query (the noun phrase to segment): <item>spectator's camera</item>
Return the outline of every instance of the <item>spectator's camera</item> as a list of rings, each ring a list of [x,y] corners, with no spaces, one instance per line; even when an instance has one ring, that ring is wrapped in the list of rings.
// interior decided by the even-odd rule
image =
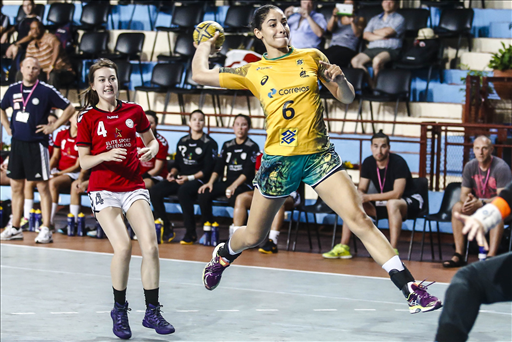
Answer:
[[[299,13],[300,11],[300,7],[294,7],[293,9],[293,13]]]

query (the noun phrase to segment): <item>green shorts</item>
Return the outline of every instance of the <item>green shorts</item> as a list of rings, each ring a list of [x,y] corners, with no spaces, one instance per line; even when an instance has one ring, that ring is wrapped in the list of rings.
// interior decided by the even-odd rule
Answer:
[[[297,190],[301,181],[313,187],[315,187],[332,174],[336,172],[344,169],[342,162],[339,156],[335,151],[332,144],[326,151],[314,154],[307,155],[285,156],[273,156],[265,154],[263,155],[260,168],[255,177],[253,185],[258,188],[262,195],[267,198],[280,198],[289,196],[291,193]]]

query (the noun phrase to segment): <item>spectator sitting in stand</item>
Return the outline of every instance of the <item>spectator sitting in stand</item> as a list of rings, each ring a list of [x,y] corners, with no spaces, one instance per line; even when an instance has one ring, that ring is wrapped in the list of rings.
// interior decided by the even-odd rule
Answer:
[[[375,80],[380,70],[384,68],[385,64],[398,58],[400,50],[402,46],[403,36],[405,29],[404,20],[403,16],[396,12],[400,3],[396,0],[383,0],[382,5],[384,12],[372,18],[364,30],[363,37],[365,40],[369,41],[368,48],[354,57],[351,62],[353,67],[363,69],[368,73],[365,64],[371,61],[373,69],[373,79]],[[373,81],[369,78],[370,85],[373,87]]]
[[[65,189],[70,189],[72,182],[78,179],[80,171],[80,162],[78,156],[78,149],[76,144],[77,130],[77,112],[70,119],[70,125],[68,129],[62,130],[57,133],[54,146],[54,152],[50,161],[50,168],[52,171],[52,177],[50,180],[49,185],[52,198],[52,205],[50,221],[51,229],[54,227],[54,219],[58,206],[59,196],[59,192]]]
[[[371,143],[372,156],[367,157],[364,161],[361,168],[361,176],[358,189],[362,198],[363,208],[370,217],[381,219],[387,218],[389,222],[390,243],[398,256],[397,246],[403,222],[409,217],[413,217],[422,210],[424,201],[415,186],[407,163],[401,156],[390,152],[389,137],[381,131],[372,136]],[[329,252],[323,254],[323,258],[352,258],[348,244],[350,239],[350,229],[343,227],[341,243],[337,245]],[[370,182],[374,184],[379,193],[369,193]]]
[[[150,189],[152,186],[165,179],[168,173],[167,164],[167,158],[169,145],[165,138],[157,132],[158,118],[155,112],[147,110],[145,113],[151,125],[151,129],[159,145],[159,152],[152,160],[145,162],[141,162],[141,172],[145,185],[145,189]],[[144,148],[146,146],[139,135],[137,138],[137,145],[138,149]]]
[[[53,85],[56,89],[60,89],[60,85],[68,83],[74,79],[75,75],[74,71],[72,70],[70,62],[65,52],[62,48],[61,43],[55,35],[46,31],[43,24],[39,21],[35,21],[31,23],[31,29],[30,34],[33,38],[33,41],[29,43],[26,53],[26,57],[34,57],[39,61],[42,71],[41,76],[46,79],[49,84]]]
[[[327,24],[327,30],[332,32],[331,46],[324,52],[330,63],[343,67],[349,66],[352,59],[357,53],[360,38],[367,22],[364,17],[353,16],[339,16],[336,6],[333,10],[333,14]],[[345,0],[344,4],[353,4],[354,0]]]
[[[10,66],[9,75],[10,81],[14,81],[16,73],[19,69],[19,64],[25,57],[25,52],[29,43],[33,40],[33,36],[29,34],[32,22],[42,20],[34,12],[35,8],[35,4],[33,0],[24,0],[22,4],[22,8],[26,16],[15,26],[12,26],[3,32],[0,39],[0,43],[2,44],[2,52],[4,49],[6,44],[8,45],[5,52],[6,58],[12,59],[11,68]],[[17,41],[12,44],[7,43],[10,36],[14,31],[18,31]]]
[[[288,20],[288,24],[290,28],[290,41],[294,48],[313,48],[324,49],[321,45],[323,41],[323,36],[327,28],[327,24],[324,16],[320,13],[314,12],[315,1],[311,0],[302,0],[300,9],[292,6],[291,6],[286,9],[284,13]]]
[[[500,193],[503,188],[512,181],[512,174],[509,166],[502,159],[492,155],[493,147],[491,140],[487,137],[482,135],[477,137],[473,144],[473,150],[475,158],[467,163],[463,170],[463,177],[459,203],[458,201],[452,208],[452,213],[461,213],[465,215],[471,215],[486,204],[492,202]],[[443,266],[447,268],[459,267],[465,265],[464,257],[465,245],[465,239],[462,231],[464,224],[452,214],[452,227],[455,246],[455,252],[451,259],[443,262]],[[496,256],[503,233],[504,227],[503,220],[490,233],[490,247],[487,258]]]
[[[15,29],[11,29],[11,27],[9,17],[1,13],[1,10],[3,6],[3,1],[1,0],[0,1],[0,57],[3,57],[7,50],[10,44],[8,42],[10,35],[10,33]],[[2,72],[3,74],[3,69]]]

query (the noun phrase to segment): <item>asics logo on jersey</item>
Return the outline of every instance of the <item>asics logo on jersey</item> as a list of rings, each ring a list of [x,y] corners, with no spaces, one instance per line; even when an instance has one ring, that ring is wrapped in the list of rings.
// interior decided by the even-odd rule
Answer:
[[[289,144],[293,143],[296,139],[295,140],[296,133],[290,130],[288,130],[282,133],[282,142]]]
[[[271,98],[273,98],[273,94],[274,96],[277,92],[276,89],[272,88],[271,90],[272,91],[268,93],[268,97]]]
[[[262,86],[265,85],[269,78],[269,77],[270,76],[266,75],[262,78],[261,83]]]

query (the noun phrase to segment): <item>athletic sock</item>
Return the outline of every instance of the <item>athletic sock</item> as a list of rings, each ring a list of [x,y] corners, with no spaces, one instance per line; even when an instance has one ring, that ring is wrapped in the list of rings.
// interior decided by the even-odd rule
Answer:
[[[76,222],[79,213],[80,207],[81,206],[77,205],[70,204],[70,213],[74,215],[75,220]]]
[[[58,203],[52,203],[51,215],[50,220],[50,224],[54,224],[54,218],[58,205]]]
[[[149,304],[152,304],[154,306],[158,306],[159,304],[159,300],[158,302],[159,296],[159,288],[154,289],[148,290],[144,289],[144,291],[146,307],[149,307]]]
[[[399,256],[396,255],[394,256],[382,265],[382,267],[386,272],[390,273],[390,271],[394,269],[400,271],[404,270],[404,266],[399,257]]]
[[[230,245],[230,241],[232,240],[230,240],[222,246],[218,251],[218,255],[220,256],[230,263],[234,261],[241,253],[236,254],[231,248]]]
[[[126,302],[126,287],[125,289],[120,291],[115,289],[116,288],[112,287],[113,288],[114,298],[116,303],[120,305],[124,305]]]
[[[27,219],[30,217],[30,210],[33,209],[33,205],[34,201],[33,199],[25,199],[24,202],[24,218]]]
[[[278,238],[280,233],[279,231],[271,230],[269,233],[269,239],[271,239],[277,246],[278,242]]]

